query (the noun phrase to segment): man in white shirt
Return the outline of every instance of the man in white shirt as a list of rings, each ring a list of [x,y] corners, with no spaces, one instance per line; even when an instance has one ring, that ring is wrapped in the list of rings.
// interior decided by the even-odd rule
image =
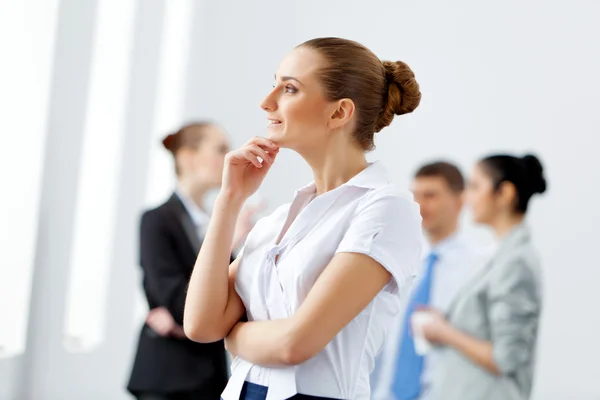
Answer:
[[[407,330],[407,324],[410,319],[406,312],[411,313],[411,296],[415,296],[418,290],[423,291],[423,285],[427,286],[429,306],[443,312],[447,310],[452,300],[465,284],[480,261],[480,256],[469,244],[466,238],[458,232],[458,224],[463,202],[464,179],[458,167],[446,162],[436,162],[422,166],[416,173],[413,184],[413,192],[422,216],[422,227],[427,240],[423,263],[414,281],[413,290],[405,301],[408,307],[403,315],[399,316],[391,331],[371,377],[374,400],[411,400],[415,399],[440,400],[426,398],[431,375],[436,363],[436,350],[431,350],[424,359],[414,353],[414,345],[410,336],[404,334]],[[413,353],[407,356],[406,352]]]

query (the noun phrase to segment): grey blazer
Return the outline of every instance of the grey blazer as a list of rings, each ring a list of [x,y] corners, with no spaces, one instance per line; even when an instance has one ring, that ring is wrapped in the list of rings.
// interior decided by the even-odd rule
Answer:
[[[528,228],[519,224],[504,238],[495,254],[456,297],[447,314],[447,319],[453,326],[474,337],[492,342],[494,359],[503,375],[497,376],[477,365],[455,349],[448,347],[440,349],[439,363],[436,367],[431,382],[429,398],[437,400],[522,400],[530,398],[534,369],[535,349],[542,299],[540,264],[532,245]]]

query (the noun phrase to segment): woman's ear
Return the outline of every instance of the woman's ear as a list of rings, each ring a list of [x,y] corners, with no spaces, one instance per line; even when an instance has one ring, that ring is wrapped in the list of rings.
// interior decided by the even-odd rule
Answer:
[[[500,183],[497,192],[497,196],[499,200],[502,207],[503,208],[512,210],[515,206],[517,202],[517,193],[516,188],[514,184],[510,182],[505,181]]]
[[[355,112],[355,106],[354,102],[350,99],[341,99],[335,103],[335,107],[331,113],[328,124],[331,129],[338,129],[348,124],[351,120]]]

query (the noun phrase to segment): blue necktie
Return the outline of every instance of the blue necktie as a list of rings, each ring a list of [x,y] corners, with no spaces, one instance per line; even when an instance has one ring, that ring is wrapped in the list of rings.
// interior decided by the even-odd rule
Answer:
[[[392,391],[396,400],[412,400],[419,397],[421,390],[421,376],[423,369],[423,356],[415,354],[414,341],[411,332],[410,323],[412,314],[418,306],[429,305],[431,288],[433,277],[434,267],[438,257],[435,253],[431,253],[428,257],[425,272],[421,280],[415,289],[408,303],[402,326],[402,338],[399,349],[396,365],[394,380],[392,387]]]

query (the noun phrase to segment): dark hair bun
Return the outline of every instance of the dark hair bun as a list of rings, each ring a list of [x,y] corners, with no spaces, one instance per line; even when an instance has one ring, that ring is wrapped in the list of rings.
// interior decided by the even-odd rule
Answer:
[[[528,180],[531,186],[532,193],[545,193],[547,186],[546,181],[544,177],[543,171],[543,167],[539,159],[534,155],[528,154],[521,158],[524,164]]]
[[[388,93],[386,102],[383,110],[376,123],[375,131],[378,132],[391,123],[395,115],[400,115],[410,113],[416,109],[420,103],[421,97],[420,89],[413,72],[407,64],[401,61],[392,62],[390,61],[383,61],[388,88]]]
[[[162,143],[165,148],[173,153],[175,152],[177,144],[177,133],[172,133],[167,136],[163,139]]]

